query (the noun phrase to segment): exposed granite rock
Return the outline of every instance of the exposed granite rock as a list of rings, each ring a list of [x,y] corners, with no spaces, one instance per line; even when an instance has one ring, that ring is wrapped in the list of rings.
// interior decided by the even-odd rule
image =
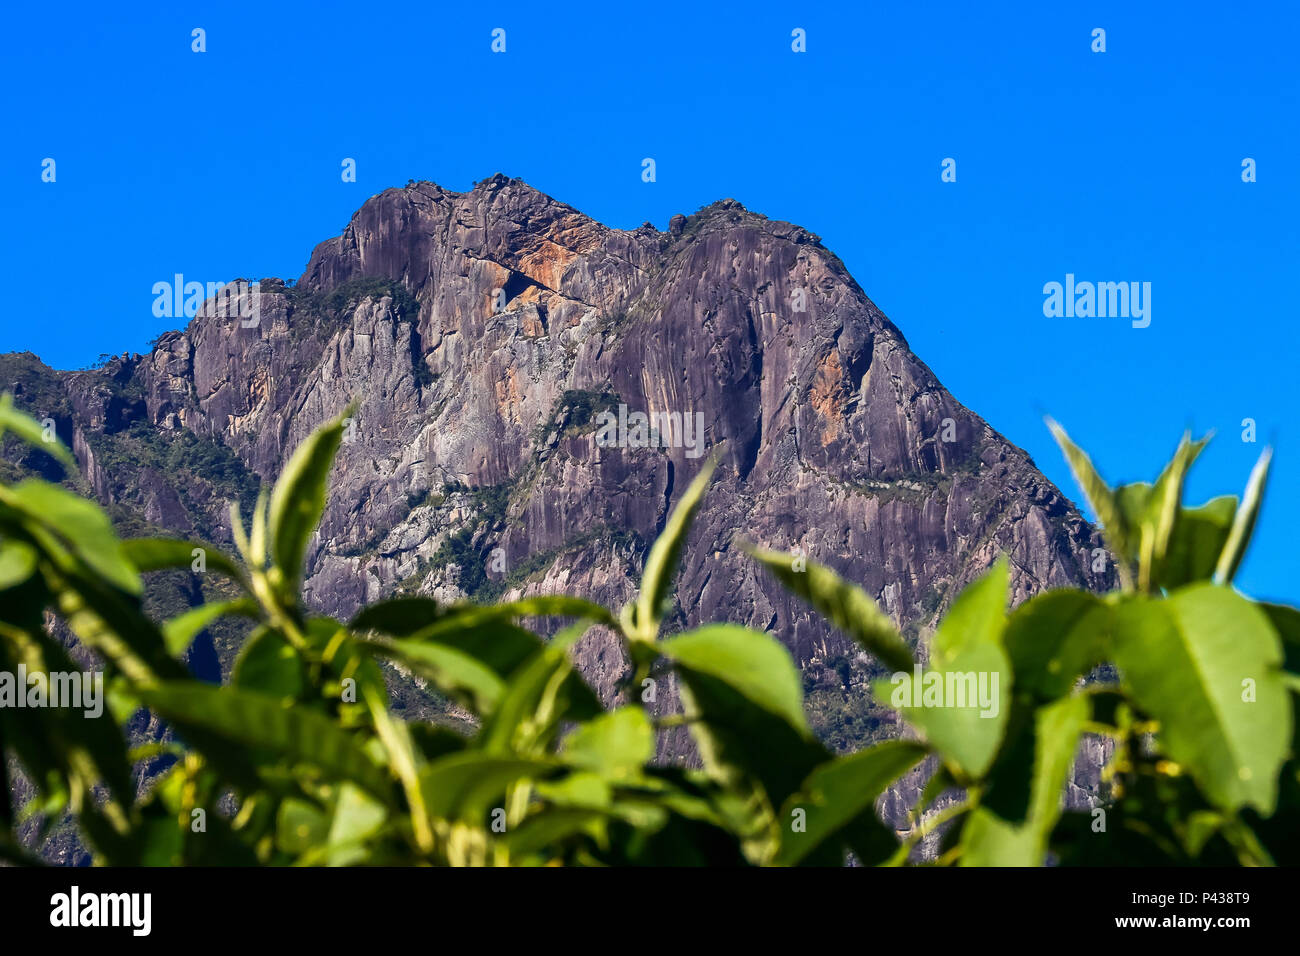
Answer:
[[[109,501],[115,481],[96,456],[94,436],[146,423],[163,434],[187,432],[229,449],[262,480],[272,481],[299,440],[354,399],[359,403],[333,475],[328,509],[308,556],[307,594],[318,610],[341,616],[400,588],[452,600],[464,595],[569,590],[618,607],[633,594],[645,550],[704,458],[686,447],[601,448],[592,416],[596,408],[703,416],[704,448],[721,454],[721,466],[685,549],[673,627],[726,619],[773,632],[788,645],[813,688],[825,685],[827,666],[847,658],[855,676],[834,692],[863,695],[869,666],[852,645],[766,577],[735,545],[743,537],[780,550],[798,549],[863,586],[914,640],[928,632],[959,590],[1005,552],[1010,558],[1015,603],[1048,586],[1106,587],[1087,560],[1100,538],[1026,455],[948,393],[833,255],[807,229],[762,217],[727,199],[671,222],[669,231],[611,229],[517,180],[497,174],[461,194],[424,182],[386,191],[366,201],[340,236],[318,244],[296,286],[265,279],[258,325],[208,315],[160,338],[150,355],[120,358],[100,372],[59,373],[73,408],[73,446],[89,484]],[[167,474],[141,474],[131,504],[151,522],[187,533],[196,522],[223,539],[229,532],[222,501],[176,487]],[[609,636],[593,631],[578,647],[579,666],[606,700],[614,696],[625,665]],[[665,742],[664,755],[687,752],[682,735]]]

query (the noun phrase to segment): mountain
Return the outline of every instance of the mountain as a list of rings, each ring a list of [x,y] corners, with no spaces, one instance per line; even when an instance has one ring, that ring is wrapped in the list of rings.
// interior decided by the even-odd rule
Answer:
[[[157,339],[148,355],[124,355],[95,370],[56,373],[28,354],[0,356],[0,384],[34,415],[53,418],[81,464],[80,481],[124,523],[229,542],[228,499],[251,503],[259,480],[272,481],[299,440],[354,399],[359,403],[333,475],[328,509],[309,554],[307,597],[320,611],[341,616],[394,591],[420,591],[446,601],[556,591],[583,594],[617,608],[631,596],[646,551],[679,495],[712,452],[720,454],[720,469],[686,545],[673,626],[731,620],[779,634],[804,670],[812,724],[834,747],[847,748],[891,730],[862,685],[872,667],[850,643],[769,580],[736,546],[741,539],[806,554],[862,585],[914,640],[928,632],[960,589],[1006,552],[1017,602],[1048,586],[1106,587],[1110,579],[1090,569],[1100,537],[1024,453],[949,394],[831,252],[811,232],[723,200],[658,228],[611,229],[520,181],[497,174],[460,194],[426,182],[386,191],[366,201],[340,236],[318,244],[297,283],[262,279],[258,321],[206,314]],[[577,648],[580,669],[607,700],[626,671],[612,639],[592,631]],[[610,445],[620,408],[631,424],[643,412],[660,426],[645,448]],[[214,674],[228,671],[239,637],[226,633],[198,652]],[[6,445],[4,469],[40,470],[45,456]],[[687,751],[681,735],[664,741],[666,756]]]

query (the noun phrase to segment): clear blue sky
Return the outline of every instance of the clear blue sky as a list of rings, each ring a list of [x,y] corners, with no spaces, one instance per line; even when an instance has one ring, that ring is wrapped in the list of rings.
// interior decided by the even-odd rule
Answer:
[[[1185,427],[1219,432],[1190,484],[1193,500],[1240,490],[1264,442],[1277,444],[1275,476],[1255,549],[1238,583],[1255,596],[1300,599],[1295,543],[1300,447],[1297,408],[1300,123],[1300,17],[1293,3],[808,4],[314,3],[176,3],[145,11],[125,4],[14,5],[0,34],[0,100],[6,129],[0,164],[6,302],[0,350],[31,349],[56,367],[86,366],[100,353],[139,349],[174,322],[153,317],[151,285],[178,272],[205,279],[300,274],[314,243],[337,234],[367,196],[415,178],[461,190],[498,170],[516,176],[615,227],[657,224],[725,196],[820,234],[953,393],[1031,455],[1071,497],[1079,497],[1040,417],[1059,418],[1113,481],[1152,478]],[[1042,286],[1070,272],[1082,280],[1152,282],[1152,325],[1134,330],[1125,320],[1044,318]],[[1244,417],[1257,420],[1260,444],[1240,441]],[[943,158],[957,159],[957,183],[939,182]],[[341,182],[342,158],[357,159],[358,183]],[[1241,182],[1242,158],[1258,161],[1258,183]],[[790,52],[793,28],[807,30],[807,54]],[[191,53],[192,28],[206,29],[207,53]],[[494,27],[506,29],[507,53],[489,51]],[[642,158],[656,159],[658,182],[641,182]],[[57,182],[40,182],[43,158],[57,160]],[[1090,52],[1094,27],[1106,29],[1106,53]]]

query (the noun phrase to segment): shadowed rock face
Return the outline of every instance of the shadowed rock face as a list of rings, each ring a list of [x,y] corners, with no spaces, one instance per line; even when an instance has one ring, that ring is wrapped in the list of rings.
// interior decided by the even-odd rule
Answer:
[[[78,452],[97,490],[107,481],[84,436],[125,415],[166,431],[185,429],[227,447],[264,480],[273,480],[296,443],[355,398],[359,404],[336,468],[327,513],[309,555],[308,599],[322,611],[341,616],[400,587],[451,600],[472,595],[566,590],[618,607],[632,595],[646,547],[705,458],[684,447],[600,447],[595,413],[605,408],[702,418],[704,449],[720,452],[721,466],[685,548],[673,628],[726,619],[774,632],[786,643],[814,686],[830,683],[844,699],[864,694],[865,665],[850,644],[776,586],[735,546],[739,539],[802,552],[863,586],[913,638],[925,633],[960,589],[1006,552],[1016,602],[1047,586],[1109,584],[1088,567],[1098,536],[1025,454],[951,396],[819,239],[796,225],[768,220],[727,199],[671,224],[670,231],[610,229],[517,180],[497,175],[460,194],[423,182],[367,200],[341,235],[318,245],[296,287],[263,281],[260,323],[247,329],[235,318],[206,317],[160,339],[151,354],[114,363],[105,375],[66,375]],[[580,667],[607,700],[613,696],[625,665],[609,637],[593,632],[578,648]],[[184,531],[184,512],[154,474],[153,517]],[[829,676],[828,662],[848,658],[850,671]]]

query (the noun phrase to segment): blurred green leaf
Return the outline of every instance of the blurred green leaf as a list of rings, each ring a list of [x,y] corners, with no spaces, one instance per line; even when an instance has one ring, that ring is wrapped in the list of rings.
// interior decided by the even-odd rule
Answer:
[[[496,708],[485,723],[479,739],[482,751],[493,754],[535,753],[555,738],[563,720],[586,720],[604,712],[603,708],[589,687],[575,671],[567,650],[582,634],[585,626],[578,624],[567,629],[532,654],[511,673],[506,688]]]
[[[453,608],[450,613],[467,615],[471,620],[482,620],[490,618],[542,617],[571,617],[587,620],[610,627],[617,627],[618,621],[605,607],[584,599],[562,595],[537,595],[488,607],[477,607],[460,610]]]
[[[613,791],[609,782],[599,774],[591,771],[575,770],[554,780],[541,782],[536,785],[537,795],[547,802],[563,807],[609,811],[613,804]]]
[[[364,844],[381,829],[388,817],[387,808],[367,795],[365,791],[347,782],[340,785],[328,835],[323,851],[327,863],[332,866],[345,866],[361,862],[365,859]]]
[[[547,779],[560,771],[560,765],[551,760],[492,755],[479,752],[467,752],[447,756],[431,763],[421,771],[420,781],[430,813],[439,818],[482,823],[489,809],[500,804],[508,787],[522,782]]]
[[[874,683],[877,700],[895,708],[934,745],[955,774],[973,781],[981,778],[996,756],[1009,715],[1011,668],[1002,644],[1009,579],[1005,558],[961,593],[932,639],[932,660],[928,668],[898,673]],[[985,691],[988,701],[981,701],[981,691]]]
[[[197,635],[219,618],[225,616],[239,616],[256,619],[258,612],[258,604],[248,599],[235,600],[202,604],[165,622],[162,629],[163,637],[169,653],[177,657],[183,656]]]
[[[753,704],[780,718],[801,733],[809,733],[803,710],[801,680],[788,650],[770,635],[732,624],[716,624],[706,626],[671,637],[661,643],[661,652],[681,668],[712,676],[728,684]]]
[[[81,561],[105,582],[129,595],[140,595],[141,584],[138,576],[125,558],[123,549],[106,514],[95,504],[60,487],[36,480],[28,480],[14,486],[0,484],[0,502],[25,516],[29,524],[56,538],[61,546]]]
[[[0,540],[0,590],[6,590],[28,581],[37,569],[37,552],[24,542],[16,540]]]
[[[447,610],[431,598],[423,596],[400,596],[379,601],[362,609],[349,624],[349,628],[357,633],[372,631],[395,637],[408,637],[447,614]]]
[[[424,643],[444,646],[468,655],[481,662],[503,678],[507,677],[543,647],[544,643],[535,635],[499,617],[477,619],[459,615],[451,615],[413,633],[408,639],[413,643]]]
[[[1186,474],[1208,442],[1210,436],[1192,442],[1190,433],[1185,433],[1173,457],[1149,492],[1144,510],[1130,525],[1140,527],[1139,588],[1148,593],[1154,584],[1157,568],[1164,561],[1174,526],[1181,507]]]
[[[14,407],[12,395],[8,392],[0,393],[0,438],[6,431],[11,431],[25,442],[49,454],[63,464],[69,473],[75,473],[77,469],[76,462],[65,446],[59,440],[45,441],[45,431],[42,424]]]
[[[313,431],[295,450],[276,483],[270,498],[268,527],[273,561],[284,577],[285,591],[296,595],[302,572],[303,560],[308,542],[322,515],[325,504],[327,480],[343,436],[344,423],[353,412],[350,408],[341,415]]]
[[[231,676],[231,685],[241,690],[255,692],[279,699],[297,699],[302,695],[307,683],[307,675],[302,661],[293,647],[274,629],[264,626],[258,628],[247,638],[236,659]]]
[[[580,621],[613,622],[605,609],[586,601],[549,596],[490,607],[480,607],[467,605],[450,608],[438,619],[408,635],[412,642],[442,645],[475,658],[503,678],[507,678],[544,646],[539,637],[510,622],[515,617],[548,616],[577,617]],[[582,695],[582,689],[571,684],[568,690],[575,695]],[[578,625],[577,634],[586,629]]]
[[[0,627],[0,672],[14,681],[17,664],[21,662],[30,674],[38,672],[47,674],[46,687],[50,691],[50,674],[64,675],[66,691],[75,695],[79,688],[81,698],[72,697],[73,706],[35,708],[0,706],[0,735],[39,779],[56,775],[68,782],[68,791],[100,787],[99,801],[111,813],[124,817],[134,789],[126,745],[105,704],[103,675],[77,665],[60,643],[41,630],[26,631],[12,625]],[[27,695],[28,687],[16,687],[16,693]]]
[[[81,567],[71,567],[61,572],[53,572],[51,580],[59,612],[82,644],[98,652],[134,684],[150,684],[160,679],[182,679],[189,676],[185,667],[169,655],[161,632],[144,613],[138,597],[126,594]]]
[[[986,807],[977,808],[963,827],[961,864],[965,866],[1041,866],[1045,861],[1049,837],[1060,815],[1064,787],[1076,755],[1083,728],[1090,714],[1089,700],[1082,695],[1061,698],[1038,708],[1035,715],[1035,748],[1029,810],[1024,824],[1006,820]]]
[[[480,716],[491,715],[504,691],[504,682],[498,674],[472,656],[448,646],[435,643],[400,639],[385,643],[367,643],[371,652],[394,661],[418,676],[432,683],[437,689],[463,703]]]
[[[594,771],[611,780],[636,778],[640,776],[642,767],[653,759],[655,746],[653,727],[641,707],[625,706],[581,724],[564,742],[562,754],[566,762],[576,767]]]
[[[434,831],[425,789],[420,777],[424,763],[407,724],[393,717],[388,708],[388,700],[380,679],[374,675],[363,675],[362,700],[371,716],[379,742],[387,756],[389,768],[399,781],[409,806],[409,818],[417,846],[422,854],[430,854],[434,848]]]
[[[878,842],[887,851],[896,848],[897,842],[893,832],[884,827],[875,816],[874,802],[897,779],[917,764],[926,755],[923,747],[911,742],[895,740],[878,744],[866,750],[822,764],[810,775],[800,791],[787,800],[782,810],[783,833],[781,849],[777,862],[782,865],[795,865],[853,823],[870,827],[886,838]],[[794,813],[803,811],[802,830],[794,830]]]
[[[1228,588],[1201,583],[1174,592],[1166,601],[1130,600],[1117,607],[1113,654],[1136,703],[1160,722],[1158,738],[1161,749],[1190,772],[1207,795],[1220,808],[1233,811],[1249,803],[1266,816],[1273,812],[1277,789],[1277,774],[1289,747],[1292,730],[1291,706],[1281,674],[1282,653],[1278,637],[1264,612]]]
[[[1282,642],[1285,669],[1292,674],[1300,675],[1300,610],[1289,606],[1267,603],[1260,603],[1259,607],[1269,619]]]
[[[280,803],[277,818],[277,844],[282,851],[296,856],[305,853],[324,842],[329,832],[330,819],[321,808],[306,801],[290,797]]]
[[[661,533],[651,548],[643,570],[640,590],[636,604],[635,634],[628,636],[643,641],[653,641],[657,636],[662,613],[679,566],[681,552],[691,525],[712,479],[716,466],[716,459],[711,457],[687,488],[669,516]]]
[[[256,692],[224,687],[214,687],[184,681],[169,682],[141,691],[140,695],[145,704],[166,719],[177,724],[182,734],[191,726],[213,731],[232,741],[251,747],[271,750],[290,760],[314,766],[336,780],[352,782],[387,804],[392,801],[392,785],[385,771],[366,756],[355,739],[322,714],[300,707],[286,708],[280,700]]]
[[[1136,551],[1129,539],[1129,534],[1116,496],[1096,471],[1088,455],[1073,442],[1063,428],[1049,417],[1047,424],[1063,453],[1080,488],[1102,527],[1103,533],[1114,555],[1121,580],[1125,587],[1131,587],[1134,578],[1130,555]]]
[[[1157,584],[1168,590],[1211,579],[1230,535],[1237,508],[1237,499],[1233,496],[1223,496],[1214,499],[1199,507],[1181,509],[1172,532],[1165,559],[1158,572]]]
[[[1222,584],[1230,584],[1243,558],[1258,517],[1269,472],[1272,451],[1266,448],[1252,471],[1245,494],[1239,507],[1235,514],[1228,539],[1223,548],[1215,569],[1215,582]]]
[[[782,831],[776,811],[829,754],[810,734],[803,712],[800,682],[789,653],[774,637],[734,625],[710,625],[661,642],[662,653],[674,662],[684,714],[708,774],[723,788],[728,801],[718,805],[731,830],[740,835],[745,856],[753,863],[771,863],[779,850]]]
[[[178,539],[152,538],[129,538],[122,541],[122,549],[128,561],[141,573],[170,569],[193,570],[194,562],[201,559],[204,566],[237,582],[247,591],[249,587],[244,571],[218,548],[206,544]]]
[[[937,629],[931,641],[934,655],[930,662],[931,667],[944,668],[956,661],[966,652],[978,647],[989,646],[1001,647],[1006,622],[1009,585],[1009,565],[1004,555],[985,574],[973,581],[962,591]]]
[[[555,807],[546,809],[527,818],[522,824],[506,835],[505,840],[512,862],[517,862],[533,854],[551,855],[556,847],[575,836],[590,836],[598,838],[604,831],[608,815],[604,811],[565,807]]]
[[[1187,474],[1210,440],[1210,434],[1193,442],[1189,431],[1183,435],[1173,457],[1159,476],[1152,489],[1152,520],[1158,530],[1157,543],[1157,554],[1162,553],[1182,501]]]
[[[1008,618],[1004,640],[1012,671],[1015,691],[1028,693],[1042,700],[1051,700],[1069,693],[1076,681],[1105,659],[1108,647],[1111,612],[1109,606],[1094,594],[1084,591],[1061,589],[1039,594],[1015,609]]]

